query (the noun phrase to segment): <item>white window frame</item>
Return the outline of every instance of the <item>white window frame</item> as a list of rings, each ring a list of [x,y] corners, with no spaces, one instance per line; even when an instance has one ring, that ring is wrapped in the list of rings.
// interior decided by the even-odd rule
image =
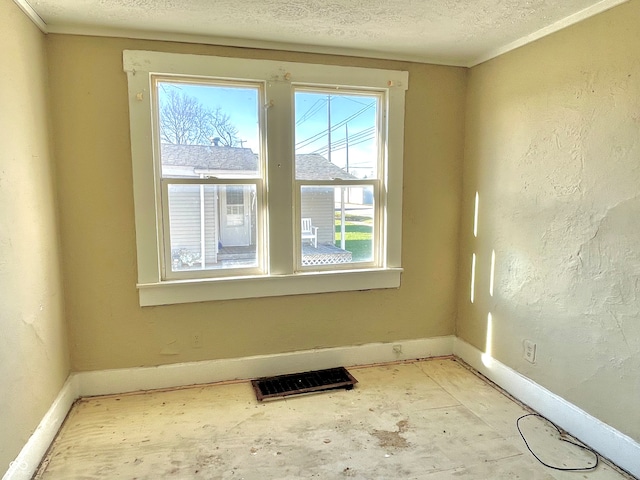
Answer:
[[[124,50],[123,66],[128,78],[128,88],[138,270],[138,286],[140,306],[198,302],[202,301],[399,287],[401,274],[402,184],[405,91],[408,87],[408,72],[403,71],[207,56]],[[177,75],[237,81],[265,81],[266,153],[267,163],[265,192],[266,202],[265,270],[260,274],[165,280],[162,274],[164,241],[161,195],[158,179],[158,160],[153,139],[153,107],[151,75]],[[382,148],[384,168],[381,174],[380,198],[386,203],[381,208],[379,238],[383,243],[377,265],[363,268],[354,263],[347,269],[312,270],[300,269],[297,263],[299,227],[296,223],[297,186],[294,176],[294,98],[293,89],[295,85],[356,89],[370,89],[384,93],[385,102],[381,125],[386,133]]]
[[[336,188],[365,187],[372,187],[374,203],[373,214],[373,231],[372,260],[367,262],[339,263],[322,266],[302,266],[302,246],[301,242],[296,242],[296,266],[298,271],[331,270],[362,268],[376,268],[384,264],[386,249],[386,237],[382,221],[382,208],[386,203],[386,191],[383,187],[387,166],[387,157],[385,149],[387,130],[384,120],[387,111],[386,98],[386,91],[363,88],[349,89],[343,87],[338,90],[338,94],[350,95],[376,96],[376,101],[377,157],[375,163],[376,176],[371,179],[334,179],[329,181],[325,180],[301,180],[295,179],[296,210],[299,214],[302,210],[301,187],[332,187]],[[312,86],[293,84],[294,92],[308,92],[325,95],[332,95],[336,90],[335,86],[322,88],[315,85]],[[300,215],[297,216],[296,225],[300,226]],[[296,238],[301,238],[298,233]]]

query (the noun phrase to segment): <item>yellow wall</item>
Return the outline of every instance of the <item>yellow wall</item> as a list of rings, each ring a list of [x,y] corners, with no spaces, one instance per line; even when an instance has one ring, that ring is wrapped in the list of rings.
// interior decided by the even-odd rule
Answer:
[[[639,310],[640,230],[640,0],[635,0],[470,70],[457,68],[353,58],[120,39],[41,34],[10,0],[0,0],[0,145],[0,328],[0,426],[13,433],[0,439],[0,465],[11,462],[53,400],[69,370],[68,351],[73,370],[92,370],[277,353],[305,349],[448,335],[456,332],[460,337],[614,427],[640,440],[640,331]],[[135,287],[136,263],[126,77],[122,70],[122,50],[139,49],[403,69],[410,71],[410,88],[407,92],[403,208],[403,277],[400,289],[216,302],[140,308]],[[471,253],[478,254],[475,303],[469,301]],[[537,364],[522,360],[524,338],[538,343]],[[472,236],[474,192],[480,193],[478,238]],[[488,294],[491,251],[496,251],[494,295]],[[189,340],[194,333],[202,336],[204,346],[193,349]],[[53,156],[49,143],[48,94],[52,120]],[[65,313],[68,322],[70,345],[65,344]],[[492,313],[491,335],[487,336],[487,314]]]
[[[640,33],[640,1],[635,0],[470,70],[466,116],[466,143],[461,236],[458,335],[484,351],[488,347],[499,360],[638,441],[640,437]],[[534,366],[523,359],[523,339],[537,342],[537,361]],[[478,254],[475,303],[470,302],[470,265],[472,253]],[[478,190],[480,199],[478,238],[473,238],[473,197]],[[494,296],[489,295],[491,251],[496,251]],[[487,331],[487,314],[492,313],[492,329]]]
[[[66,342],[57,222],[53,167],[50,151],[47,97],[47,75],[44,37],[11,0],[0,0],[0,433],[0,473],[7,469],[55,399],[68,374],[69,366]]]
[[[459,213],[461,187],[466,69],[350,58],[107,38],[49,35],[48,48],[60,209],[67,312],[70,329],[72,366],[74,370],[92,370],[277,353],[306,349],[449,335],[454,332]],[[410,88],[407,94],[404,177],[403,254],[405,271],[400,289],[227,301],[139,308],[136,289],[136,263],[126,77],[122,70],[122,50],[141,49],[403,69],[410,71]],[[203,348],[191,348],[190,337],[196,333],[202,336]]]

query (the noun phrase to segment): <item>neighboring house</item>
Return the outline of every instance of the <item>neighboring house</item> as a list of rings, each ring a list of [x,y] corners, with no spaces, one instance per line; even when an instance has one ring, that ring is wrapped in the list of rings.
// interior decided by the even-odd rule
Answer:
[[[311,218],[313,226],[318,227],[318,245],[334,245],[335,237],[335,217],[336,199],[334,193],[334,189],[330,187],[325,189],[315,187],[313,193],[303,191],[301,201],[301,218]],[[301,180],[357,179],[352,175],[348,173],[319,154],[299,154],[295,156],[296,172],[296,179]]]
[[[193,252],[192,262],[197,263],[204,249],[206,264],[216,263],[219,252],[230,247],[245,247],[256,246],[256,194],[249,189],[236,186],[226,186],[208,185],[201,187],[190,185],[173,185],[170,194],[171,201],[169,211],[171,229],[172,253],[176,262],[177,252],[183,251],[181,262],[186,264],[184,252]],[[248,148],[188,145],[161,144],[162,172],[164,178],[196,178],[201,177],[238,178],[255,176],[258,170],[258,156]],[[318,245],[335,245],[335,211],[336,201],[333,187],[323,188],[313,188],[312,192],[303,192],[301,204],[301,218],[311,218],[313,226],[318,227]],[[357,179],[319,154],[300,154],[295,157],[297,179],[304,180]]]

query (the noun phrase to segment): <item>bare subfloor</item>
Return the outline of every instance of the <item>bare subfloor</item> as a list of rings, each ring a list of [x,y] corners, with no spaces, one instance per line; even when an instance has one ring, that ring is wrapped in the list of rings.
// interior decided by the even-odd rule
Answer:
[[[353,391],[344,390],[258,403],[249,382],[222,384],[136,394],[84,399],[75,405],[35,478],[40,479],[265,479],[451,479],[622,479],[629,478],[603,462],[592,472],[569,473],[552,470],[538,463],[526,448],[516,429],[516,419],[528,412],[453,359],[434,359],[405,363],[349,369],[359,382]],[[528,417],[520,423],[530,445],[545,462],[564,467],[584,467],[594,462],[592,456],[557,439],[556,431],[536,417]]]

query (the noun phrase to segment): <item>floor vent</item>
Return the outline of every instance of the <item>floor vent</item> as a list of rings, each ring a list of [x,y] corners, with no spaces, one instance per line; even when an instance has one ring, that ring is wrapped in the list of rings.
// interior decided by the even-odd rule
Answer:
[[[269,377],[252,380],[252,384],[259,401],[281,397],[343,388],[350,391],[358,381],[343,367],[329,369]]]

